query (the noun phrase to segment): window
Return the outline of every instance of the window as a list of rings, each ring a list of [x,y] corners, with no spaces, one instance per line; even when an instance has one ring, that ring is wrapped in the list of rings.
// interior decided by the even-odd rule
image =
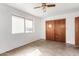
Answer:
[[[15,16],[12,16],[12,33],[24,33],[24,18],[19,17]]]
[[[32,32],[33,30],[33,21],[31,20],[25,20],[25,23],[26,33]]]
[[[13,34],[20,33],[31,33],[33,30],[33,21],[32,20],[28,20],[21,17],[13,16],[12,17],[12,32]]]

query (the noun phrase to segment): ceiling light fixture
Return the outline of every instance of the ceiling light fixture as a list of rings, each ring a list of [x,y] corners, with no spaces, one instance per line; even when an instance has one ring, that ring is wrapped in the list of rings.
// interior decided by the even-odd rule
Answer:
[[[46,8],[53,7],[57,6],[54,4],[42,3],[41,2],[41,6],[34,7],[34,9],[41,8],[42,8],[43,12],[46,12]]]

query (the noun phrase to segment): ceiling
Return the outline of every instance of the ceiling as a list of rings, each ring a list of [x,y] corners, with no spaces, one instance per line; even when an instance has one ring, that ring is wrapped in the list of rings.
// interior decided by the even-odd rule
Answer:
[[[43,16],[43,18],[47,16],[51,16],[63,13],[65,13],[69,12],[67,13],[77,11],[79,10],[79,4],[77,3],[54,3],[57,5],[55,7],[51,7],[47,8],[47,12],[46,10],[45,14],[41,8],[35,9],[34,8],[34,7],[39,6],[42,4],[40,3],[8,3],[7,5],[11,6],[18,9],[23,11],[26,12],[27,12],[35,16],[40,17],[42,18]]]

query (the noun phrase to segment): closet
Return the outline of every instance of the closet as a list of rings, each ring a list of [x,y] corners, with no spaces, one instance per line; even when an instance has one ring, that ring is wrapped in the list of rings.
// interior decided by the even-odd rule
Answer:
[[[66,25],[65,24],[65,19],[59,19],[55,20],[52,20],[46,21],[46,40],[51,40],[61,42],[65,42],[65,33],[66,35],[65,28]]]

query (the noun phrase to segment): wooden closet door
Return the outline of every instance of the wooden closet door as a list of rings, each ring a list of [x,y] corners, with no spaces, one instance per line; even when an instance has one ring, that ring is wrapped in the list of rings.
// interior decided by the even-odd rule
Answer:
[[[46,40],[54,40],[54,21],[46,21]]]
[[[75,45],[79,45],[79,17],[76,17],[75,20]]]
[[[65,19],[58,19],[60,20],[55,20],[55,28],[54,26],[55,30],[55,35],[54,33],[55,37],[55,40],[61,42],[65,42]]]

